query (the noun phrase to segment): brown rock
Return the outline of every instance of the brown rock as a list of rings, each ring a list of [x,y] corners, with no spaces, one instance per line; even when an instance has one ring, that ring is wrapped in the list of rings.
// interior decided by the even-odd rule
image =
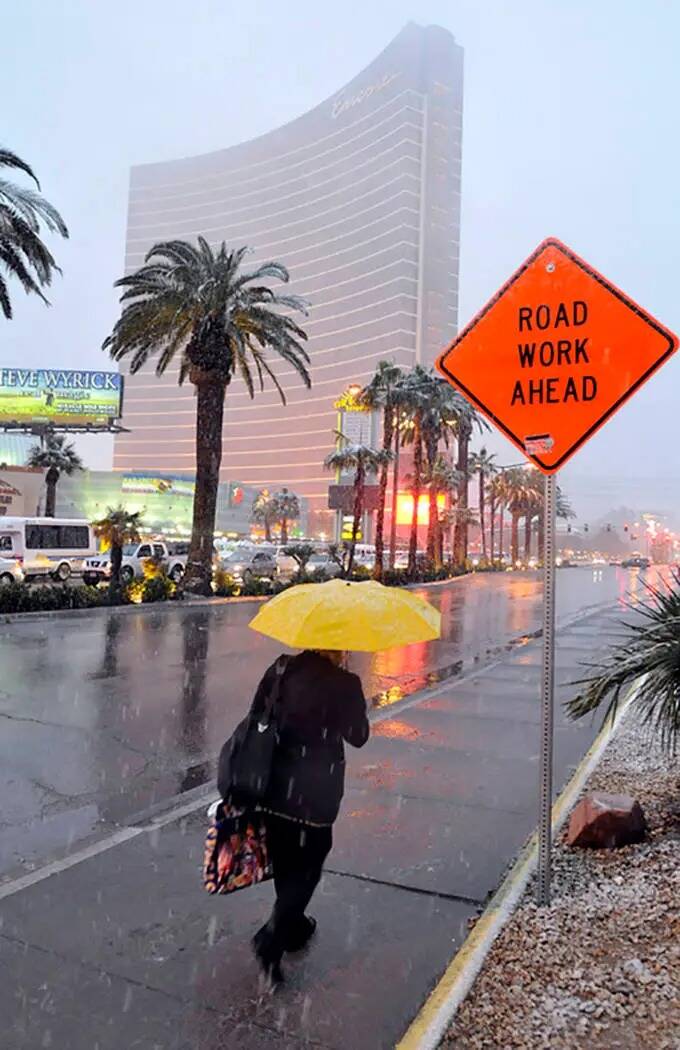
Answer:
[[[615,848],[641,841],[644,837],[647,827],[644,815],[640,804],[630,796],[608,794],[601,792],[594,792],[584,797],[577,805],[571,814],[566,841],[571,846],[598,848]]]

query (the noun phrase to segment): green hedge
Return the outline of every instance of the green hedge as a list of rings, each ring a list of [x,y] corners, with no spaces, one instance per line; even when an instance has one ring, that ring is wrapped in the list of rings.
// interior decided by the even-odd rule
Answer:
[[[127,600],[123,591],[118,596],[112,595],[108,591],[85,585],[73,586],[63,585],[47,586],[37,586],[25,583],[13,582],[0,585],[0,613],[11,613],[35,611],[46,611],[68,609],[86,609],[115,604],[121,604]]]

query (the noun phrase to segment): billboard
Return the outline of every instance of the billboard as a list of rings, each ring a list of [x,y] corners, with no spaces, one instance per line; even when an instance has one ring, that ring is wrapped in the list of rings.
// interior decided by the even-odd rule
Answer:
[[[195,488],[195,480],[167,475],[152,475],[141,473],[135,474],[125,474],[122,479],[121,492],[128,494],[141,494],[185,497],[193,499]]]
[[[102,428],[110,427],[122,415],[123,377],[116,372],[46,369],[0,368],[0,425],[32,426],[37,425],[81,428],[91,426]]]

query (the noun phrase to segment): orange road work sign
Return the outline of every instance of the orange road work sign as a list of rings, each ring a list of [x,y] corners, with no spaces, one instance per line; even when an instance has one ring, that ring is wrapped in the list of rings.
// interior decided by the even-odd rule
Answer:
[[[556,472],[678,348],[678,338],[558,240],[551,238],[542,243],[454,341],[436,363],[441,373],[547,475]]]

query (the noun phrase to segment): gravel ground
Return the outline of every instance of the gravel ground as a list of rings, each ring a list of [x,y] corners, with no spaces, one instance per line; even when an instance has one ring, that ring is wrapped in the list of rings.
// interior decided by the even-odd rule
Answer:
[[[533,902],[533,884],[492,948],[482,970],[442,1045],[451,1048],[582,1048],[590,1050],[668,1050],[680,1048],[680,775],[677,761],[667,760],[629,715],[585,789],[631,794],[641,802],[651,831],[645,843],[616,850],[576,850],[558,842],[553,850],[553,900],[550,909],[538,909]]]

